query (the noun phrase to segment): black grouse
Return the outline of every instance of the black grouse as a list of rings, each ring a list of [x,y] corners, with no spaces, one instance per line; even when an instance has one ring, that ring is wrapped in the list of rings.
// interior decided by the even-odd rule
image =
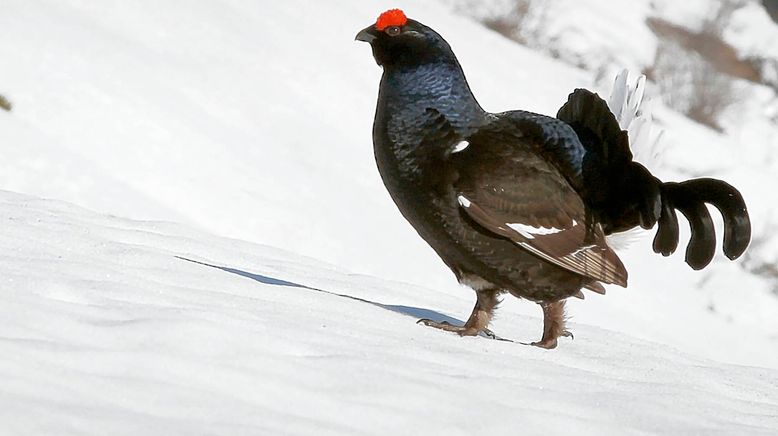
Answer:
[[[627,132],[622,131],[606,103],[595,94],[581,88],[574,91],[555,118],[524,111],[486,113],[473,96],[459,63],[447,42],[433,30],[395,9],[382,13],[376,22],[358,33],[356,39],[370,43],[376,62],[383,68],[373,129],[374,152],[380,175],[401,213],[455,274],[459,282],[473,288],[478,297],[471,315],[463,327],[430,320],[419,320],[426,325],[468,336],[486,332],[500,294],[505,293],[540,303],[544,314],[543,339],[532,344],[546,348],[556,348],[558,337],[571,335],[564,327],[564,299],[581,295],[582,287],[604,294],[602,283],[627,286],[627,270],[606,241],[605,236],[640,226],[647,230],[658,224],[653,249],[666,256],[674,252],[680,240],[676,209],[685,215],[691,226],[691,236],[685,260],[694,270],[704,268],[712,259],[716,243],[713,223],[705,203],[715,206],[724,218],[723,252],[732,260],[742,255],[750,240],[750,220],[741,194],[724,181],[706,178],[665,184],[632,159]]]

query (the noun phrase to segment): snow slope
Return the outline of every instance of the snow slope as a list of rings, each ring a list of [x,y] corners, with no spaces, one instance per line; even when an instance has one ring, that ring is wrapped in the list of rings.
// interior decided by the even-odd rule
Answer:
[[[95,213],[70,204],[0,191],[0,257],[0,319],[4,320],[0,348],[0,427],[4,435],[330,434],[334,435],[427,434],[495,434],[554,435],[648,434],[775,434],[778,430],[778,371],[729,365],[695,357],[669,347],[589,325],[572,323],[577,337],[551,352],[523,345],[480,338],[464,338],[416,325],[415,318],[458,319],[471,299],[347,272],[328,264],[269,247],[223,238],[177,224],[123,219]],[[495,327],[499,334],[523,340],[533,339],[540,333],[541,319],[503,312]]]

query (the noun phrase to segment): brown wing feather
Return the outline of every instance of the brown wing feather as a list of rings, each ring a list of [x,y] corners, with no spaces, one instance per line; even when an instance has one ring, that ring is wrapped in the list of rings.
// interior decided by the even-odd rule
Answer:
[[[507,238],[541,258],[568,270],[601,282],[626,286],[627,274],[625,267],[607,243],[601,227],[587,219],[585,207],[581,199],[556,168],[547,162],[529,146],[519,143],[515,147],[495,146],[493,141],[481,141],[471,139],[467,155],[459,169],[460,178],[456,183],[460,204],[469,216],[481,226],[497,235]]]

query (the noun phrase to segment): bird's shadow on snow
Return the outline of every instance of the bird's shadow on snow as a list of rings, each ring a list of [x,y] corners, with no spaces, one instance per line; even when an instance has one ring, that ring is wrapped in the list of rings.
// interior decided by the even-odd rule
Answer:
[[[462,325],[463,321],[457,319],[433,310],[418,307],[401,305],[393,305],[385,304],[358,297],[312,287],[276,278],[227,267],[215,265],[178,256],[175,256],[177,259],[220,270],[228,273],[237,275],[251,279],[263,284],[275,286],[281,286],[308,290],[357,301],[417,319],[428,319],[439,322],[445,321],[455,325]]]

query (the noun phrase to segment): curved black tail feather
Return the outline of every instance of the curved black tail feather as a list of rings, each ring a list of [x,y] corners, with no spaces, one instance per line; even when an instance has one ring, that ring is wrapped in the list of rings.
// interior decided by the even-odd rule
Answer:
[[[751,239],[751,224],[744,200],[738,190],[724,181],[710,178],[702,178],[679,182],[661,182],[642,165],[632,160],[627,133],[621,129],[617,120],[604,101],[596,94],[586,90],[577,89],[569,97],[568,101],[558,112],[557,117],[572,126],[587,151],[584,160],[583,189],[582,196],[590,207],[599,215],[606,233],[615,233],[639,226],[647,230],[659,224],[652,246],[655,252],[667,256],[675,252],[679,244],[680,234],[676,210],[680,211],[689,222],[691,235],[686,251],[685,261],[694,269],[702,269],[710,263],[715,253],[716,240],[714,224],[706,204],[716,207],[723,217],[724,227],[723,252],[731,260],[738,258],[746,249]]]
[[[666,195],[662,204],[661,215],[658,222],[659,224],[657,232],[653,241],[653,248],[654,252],[667,256],[671,255],[677,248],[680,238],[679,227],[675,210],[669,198]]]
[[[702,269],[710,263],[714,255],[716,242],[714,224],[706,206],[694,190],[680,183],[669,182],[662,185],[663,201],[668,200],[673,208],[679,210],[690,223],[691,235],[686,251],[686,262],[695,270]]]
[[[655,177],[642,165],[636,162],[630,162],[626,184],[631,185],[637,194],[638,202],[637,208],[639,216],[639,223],[642,228],[647,229],[653,228],[660,218],[662,209],[661,190],[661,181]]]
[[[654,252],[670,255],[677,248],[678,226],[673,208],[680,210],[690,222],[691,238],[686,254],[686,261],[693,269],[701,269],[710,263],[715,249],[715,232],[711,218],[705,204],[709,204],[717,208],[722,216],[724,224],[723,252],[729,259],[734,260],[741,256],[748,246],[751,236],[751,223],[745,203],[739,191],[725,181],[709,178],[700,178],[678,183],[663,183],[662,188],[663,212],[659,222],[659,229],[654,240]]]

